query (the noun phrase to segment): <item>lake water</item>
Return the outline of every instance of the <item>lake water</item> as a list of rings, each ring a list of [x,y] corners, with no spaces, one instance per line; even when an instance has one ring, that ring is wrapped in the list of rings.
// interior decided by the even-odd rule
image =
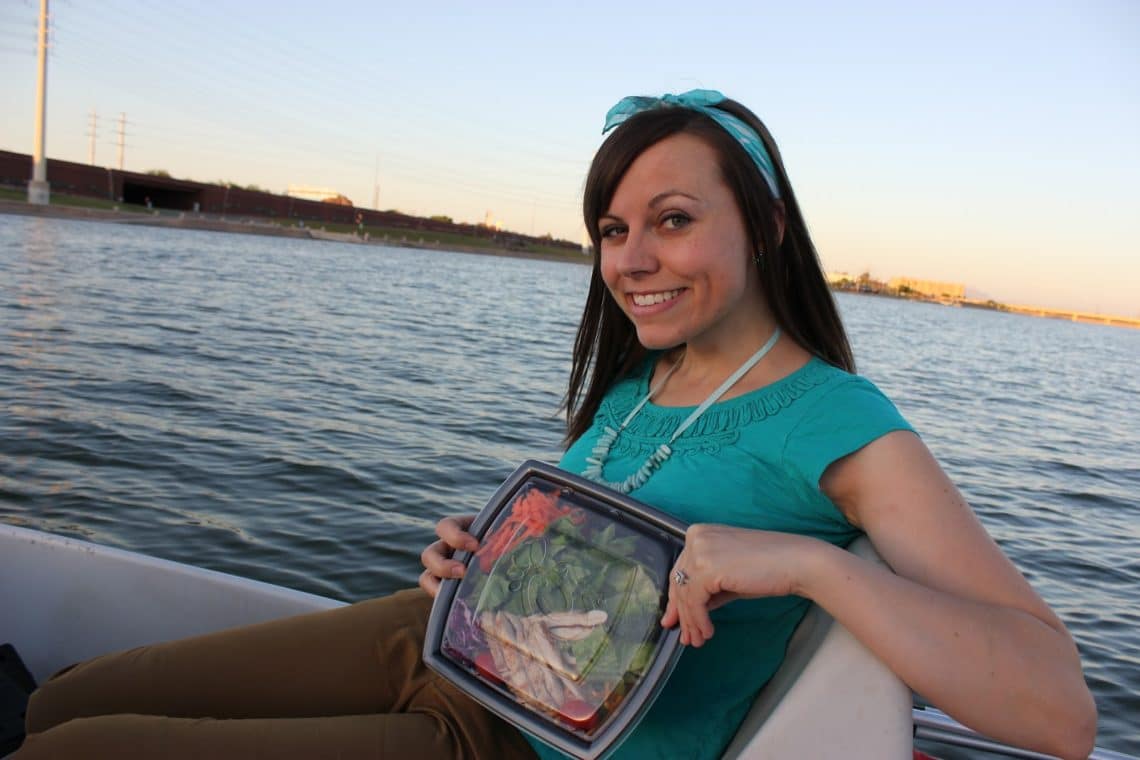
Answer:
[[[419,553],[442,515],[475,512],[519,462],[528,458],[557,460],[563,426],[558,411],[589,269],[564,263],[0,215],[0,520],[269,581],[352,601],[415,584]],[[862,371],[892,397],[965,493],[992,535],[1074,632],[1101,714],[1100,745],[1140,755],[1140,331],[841,294],[839,300]]]

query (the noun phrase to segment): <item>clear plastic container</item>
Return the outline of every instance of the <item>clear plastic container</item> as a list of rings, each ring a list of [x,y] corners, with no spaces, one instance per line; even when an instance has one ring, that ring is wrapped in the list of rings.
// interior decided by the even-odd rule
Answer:
[[[470,528],[482,544],[476,553],[456,555],[468,564],[464,579],[445,581],[432,609],[424,655],[426,663],[497,714],[567,754],[583,758],[600,758],[617,746],[651,704],[679,655],[678,629],[665,630],[659,625],[667,597],[668,574],[683,545],[684,523],[587,480],[542,463],[526,461],[500,488]]]

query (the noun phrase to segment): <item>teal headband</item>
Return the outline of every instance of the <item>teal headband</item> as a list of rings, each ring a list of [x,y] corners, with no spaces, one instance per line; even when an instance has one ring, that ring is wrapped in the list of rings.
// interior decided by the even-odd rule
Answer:
[[[779,200],[780,194],[773,161],[758,134],[742,120],[724,110],[714,107],[727,99],[723,94],[714,90],[695,89],[679,95],[665,94],[659,98],[642,96],[630,96],[622,99],[607,112],[603,135],[637,113],[667,107],[681,107],[704,114],[713,120],[736,140],[753,160],[770,188],[773,197]]]

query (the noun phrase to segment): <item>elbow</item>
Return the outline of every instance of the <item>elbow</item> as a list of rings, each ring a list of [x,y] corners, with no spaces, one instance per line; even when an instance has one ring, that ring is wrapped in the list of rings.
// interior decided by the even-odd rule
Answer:
[[[1083,690],[1083,697],[1078,704],[1074,705],[1066,720],[1058,722],[1057,726],[1060,730],[1052,737],[1055,745],[1050,751],[1065,760],[1086,760],[1094,751],[1097,728],[1097,709],[1092,696],[1087,690]]]

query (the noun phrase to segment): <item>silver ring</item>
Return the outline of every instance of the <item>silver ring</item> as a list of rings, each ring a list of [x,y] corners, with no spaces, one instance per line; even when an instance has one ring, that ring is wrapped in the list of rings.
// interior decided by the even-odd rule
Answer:
[[[676,585],[681,586],[685,585],[689,582],[689,578],[683,569],[678,568],[674,572],[672,578]]]

